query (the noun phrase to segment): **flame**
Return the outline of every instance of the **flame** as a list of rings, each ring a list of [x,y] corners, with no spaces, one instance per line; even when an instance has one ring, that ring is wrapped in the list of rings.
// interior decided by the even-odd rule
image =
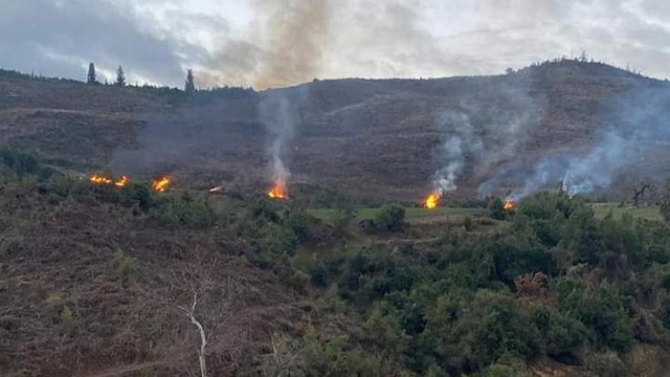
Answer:
[[[514,211],[516,209],[517,205],[513,200],[509,199],[507,200],[505,200],[503,207],[504,210],[508,212]]]
[[[126,186],[128,184],[129,180],[127,176],[123,175],[118,181],[114,182],[114,185],[121,188]]]
[[[276,199],[288,199],[288,191],[286,186],[286,182],[280,179],[276,179],[274,185],[269,191],[267,195],[271,198]]]
[[[440,196],[438,192],[433,192],[426,198],[424,203],[424,207],[428,209],[434,209],[438,206],[439,202]]]
[[[221,192],[223,188],[222,186],[216,186],[218,187],[214,187],[209,190],[210,193],[214,193]]]
[[[88,178],[91,183],[103,185],[108,185],[113,183],[113,181],[109,178],[102,175],[97,174],[93,174]]]
[[[171,183],[171,179],[169,177],[165,176],[163,177],[155,178],[153,181],[152,186],[153,190],[157,192],[165,192],[169,187]]]

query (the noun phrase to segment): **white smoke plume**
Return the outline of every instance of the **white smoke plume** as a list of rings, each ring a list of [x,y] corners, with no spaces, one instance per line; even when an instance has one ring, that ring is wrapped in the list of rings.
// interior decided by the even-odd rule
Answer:
[[[445,110],[436,118],[437,129],[445,136],[436,154],[439,168],[433,178],[433,188],[441,194],[457,190],[459,177],[468,169],[468,175],[479,177],[490,175],[490,171],[503,162],[514,159],[529,137],[531,131],[538,125],[544,114],[545,102],[543,96],[530,97],[529,92],[532,82],[529,72],[520,72],[500,80],[480,91],[460,101],[457,109]]]
[[[259,120],[266,128],[270,144],[268,150],[272,178],[273,182],[286,190],[291,173],[285,164],[288,145],[294,134],[296,126],[300,121],[299,110],[299,106],[304,103],[307,97],[306,87],[299,87],[290,89],[278,90],[270,90],[261,94],[261,98],[258,107],[258,114]]]
[[[469,115],[462,111],[458,110],[444,111],[438,116],[437,123],[437,128],[446,135],[445,140],[437,151],[437,160],[442,163],[442,167],[434,174],[433,181],[434,190],[438,192],[440,196],[457,189],[457,180],[463,172],[466,162],[467,157],[471,155],[476,156],[480,156],[482,149],[482,144],[479,138],[476,134]]]
[[[607,127],[596,132],[596,137],[585,153],[573,152],[543,158],[537,165],[533,174],[527,177],[524,188],[512,193],[512,199],[520,200],[538,191],[562,182],[563,190],[570,196],[592,193],[597,190],[608,188],[623,174],[631,174],[639,176],[643,172],[662,178],[668,174],[667,160],[667,151],[670,144],[670,90],[653,88],[651,89],[639,90],[613,101],[612,106],[606,109],[609,115],[603,122]]]

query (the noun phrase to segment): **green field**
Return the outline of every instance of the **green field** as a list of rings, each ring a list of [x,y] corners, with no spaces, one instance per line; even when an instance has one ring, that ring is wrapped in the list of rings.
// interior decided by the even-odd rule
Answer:
[[[608,215],[610,210],[615,218],[620,218],[625,213],[629,213],[636,217],[651,220],[663,220],[658,206],[638,207],[627,205],[622,207],[618,204],[612,203],[598,203],[592,205],[597,218],[603,218]]]
[[[473,214],[482,209],[455,207],[443,207],[432,210],[414,207],[406,207],[405,209],[407,218],[410,219],[430,217],[442,217],[450,215],[464,215]],[[307,209],[308,214],[321,220],[326,222],[330,222],[334,219],[337,210],[333,209]],[[379,210],[379,208],[357,208],[357,219],[360,220],[373,219],[376,214]]]
[[[595,212],[596,217],[602,219],[612,210],[614,218],[619,218],[625,213],[629,213],[636,217],[651,220],[664,220],[660,214],[658,206],[638,207],[627,205],[622,207],[618,204],[614,203],[597,203],[592,205]],[[411,219],[430,217],[439,217],[451,215],[471,215],[483,209],[456,207],[442,207],[432,210],[414,207],[406,207],[406,218]],[[331,222],[337,213],[335,209],[314,208],[306,210],[310,215],[326,222]],[[357,220],[373,219],[379,208],[357,208]]]

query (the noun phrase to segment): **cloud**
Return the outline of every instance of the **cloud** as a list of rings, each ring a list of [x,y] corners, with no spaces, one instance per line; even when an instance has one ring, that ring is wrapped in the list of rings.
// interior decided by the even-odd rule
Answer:
[[[57,76],[85,79],[87,62],[93,61],[104,71],[113,72],[118,65],[124,65],[129,82],[141,78],[155,82],[176,83],[182,80],[183,72],[178,55],[179,45],[173,40],[160,38],[144,30],[133,9],[104,1],[93,2],[80,0],[33,0],[29,1],[13,1],[3,5],[3,10],[0,14],[0,56],[0,66]]]
[[[670,49],[666,42],[670,36],[670,6],[656,0],[512,0],[504,2],[493,0],[391,0],[382,2],[373,0],[241,0],[222,3],[216,0],[103,0],[94,2],[79,0],[32,0],[5,4],[0,19],[0,66],[77,78],[85,76],[82,66],[92,59],[111,72],[117,64],[125,65],[131,81],[136,77],[181,87],[184,68],[195,67],[197,82],[204,86],[253,85],[259,88],[297,84],[314,78],[365,77],[428,77],[501,73],[508,67],[521,67],[533,62],[564,55],[575,56],[584,51],[595,58],[624,66],[628,64],[651,76],[668,77],[670,70],[664,62],[670,58]]]

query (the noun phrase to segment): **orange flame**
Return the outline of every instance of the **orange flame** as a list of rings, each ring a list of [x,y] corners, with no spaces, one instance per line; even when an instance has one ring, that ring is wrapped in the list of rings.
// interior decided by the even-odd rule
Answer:
[[[276,179],[273,187],[269,190],[268,195],[270,198],[277,199],[288,199],[288,191],[286,186],[286,182],[280,179]]]
[[[509,199],[507,200],[505,200],[503,207],[504,210],[508,212],[514,211],[516,209],[517,205],[513,200]]]
[[[129,180],[127,176],[123,175],[118,181],[114,182],[114,185],[121,188],[126,186],[128,184]]]
[[[102,175],[97,174],[93,174],[88,178],[91,183],[103,185],[108,185],[113,183],[113,181],[109,178]]]
[[[438,192],[433,192],[426,198],[424,203],[424,207],[428,209],[436,209],[439,203],[440,196]]]
[[[152,186],[153,190],[157,192],[165,192],[169,187],[171,183],[171,179],[169,177],[165,176],[163,177],[155,178],[153,181]]]

